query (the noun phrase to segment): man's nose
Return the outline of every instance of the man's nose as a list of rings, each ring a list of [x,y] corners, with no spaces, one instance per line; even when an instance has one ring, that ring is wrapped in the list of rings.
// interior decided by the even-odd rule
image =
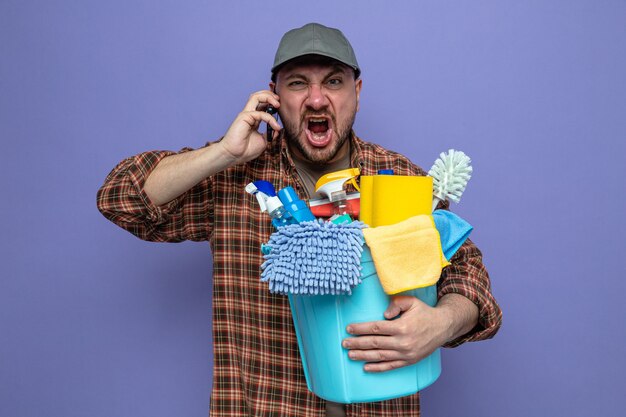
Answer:
[[[321,85],[313,83],[309,85],[308,91],[308,95],[306,101],[306,105],[311,108],[317,110],[324,108],[328,105],[328,99],[325,94],[325,92]]]

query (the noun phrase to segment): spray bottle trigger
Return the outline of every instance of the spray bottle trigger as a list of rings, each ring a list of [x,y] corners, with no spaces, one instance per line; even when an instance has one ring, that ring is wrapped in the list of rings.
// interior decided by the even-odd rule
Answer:
[[[360,189],[357,183],[356,184],[356,180],[355,177],[352,177],[349,182],[351,183],[358,192],[360,192]]]
[[[267,196],[262,192],[261,192],[257,186],[253,181],[252,183],[250,183],[245,187],[245,191],[255,196],[261,209],[261,212],[266,212],[267,210],[266,200]]]

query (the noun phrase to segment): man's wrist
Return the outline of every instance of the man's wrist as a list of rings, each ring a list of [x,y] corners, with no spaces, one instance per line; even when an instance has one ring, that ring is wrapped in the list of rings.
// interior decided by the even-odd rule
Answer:
[[[231,153],[226,147],[222,141],[218,141],[220,142],[215,143],[214,147],[217,148],[218,158],[224,166],[221,168],[225,169],[229,167],[237,165],[240,163],[238,158]]]
[[[475,327],[478,322],[478,307],[469,299],[459,294],[445,294],[438,302],[435,308],[440,313],[443,327],[442,334],[442,345],[458,338],[468,333]]]

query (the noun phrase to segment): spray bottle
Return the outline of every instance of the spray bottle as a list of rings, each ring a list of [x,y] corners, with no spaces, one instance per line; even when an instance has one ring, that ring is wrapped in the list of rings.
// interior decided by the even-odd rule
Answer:
[[[296,223],[295,219],[287,211],[277,195],[272,184],[266,181],[255,181],[245,186],[245,191],[255,196],[257,199],[262,212],[267,212],[272,219],[272,223],[276,228],[290,224]]]
[[[342,218],[351,219],[347,213],[347,197],[344,188],[345,183],[350,182],[359,192],[360,190],[354,179],[360,174],[359,168],[350,168],[347,169],[327,174],[321,177],[317,182],[315,187],[316,191],[325,194],[333,205],[335,215],[331,218],[331,222],[340,217]]]
[[[278,196],[286,209],[294,219],[296,223],[300,223],[304,221],[315,221],[315,217],[305,202],[298,197],[293,187],[289,186],[282,189],[278,192]]]

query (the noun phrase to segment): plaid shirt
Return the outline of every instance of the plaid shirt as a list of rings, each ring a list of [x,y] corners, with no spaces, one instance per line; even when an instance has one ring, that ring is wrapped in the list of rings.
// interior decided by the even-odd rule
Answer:
[[[303,199],[308,197],[305,188],[300,182],[283,138],[272,142],[261,156],[247,163],[233,167],[209,177],[172,202],[159,207],[153,205],[143,190],[145,179],[161,159],[174,153],[165,151],[147,152],[124,160],[110,173],[98,194],[98,208],[108,219],[142,239],[161,242],[176,242],[184,240],[209,241],[212,249],[214,273],[213,306],[214,370],[210,411],[213,416],[325,416],[325,402],[307,390],[287,298],[269,292],[266,284],[260,282],[261,243],[267,241],[273,229],[268,215],[260,212],[255,198],[243,190],[249,182],[261,179],[271,182],[278,189],[291,185]],[[479,323],[473,331],[446,346],[453,347],[465,342],[491,338],[497,331],[501,322],[501,312],[490,291],[490,280],[482,262],[481,253],[471,241],[467,241],[452,259],[452,265],[445,269],[438,285],[439,296],[449,293],[462,294],[479,307]],[[393,169],[397,175],[426,175],[423,171],[401,155],[363,141],[354,136],[351,140],[351,165],[360,168],[363,175],[373,175],[380,169]],[[419,394],[376,403],[351,404],[346,407],[347,416],[419,416]]]

